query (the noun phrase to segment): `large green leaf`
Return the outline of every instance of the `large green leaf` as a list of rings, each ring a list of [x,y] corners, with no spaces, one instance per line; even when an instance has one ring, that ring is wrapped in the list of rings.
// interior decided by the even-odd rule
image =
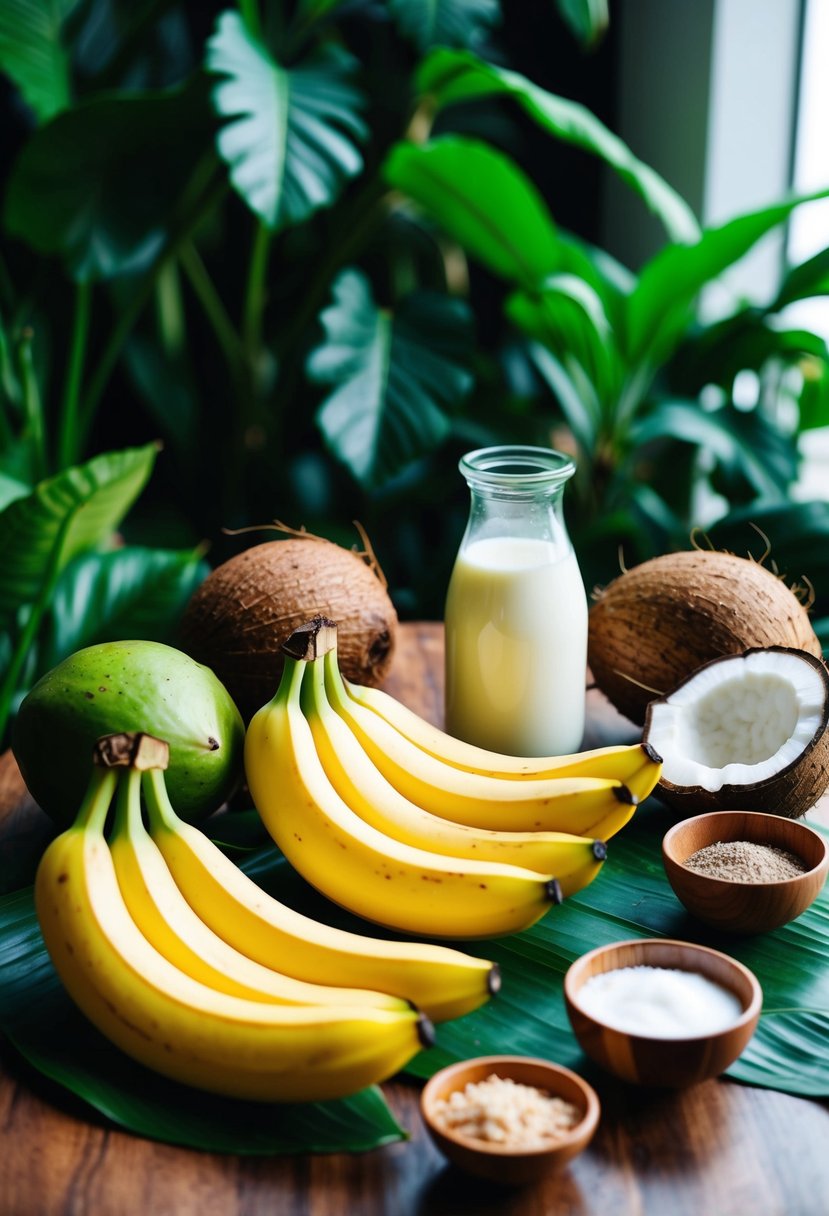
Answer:
[[[335,1102],[284,1105],[241,1101],[206,1094],[168,1080],[133,1062],[105,1039],[72,1005],[49,961],[34,912],[31,887],[0,900],[0,1024],[12,1043],[32,1066],[117,1125],[140,1135],[168,1143],[217,1152],[268,1155],[309,1152],[362,1151],[405,1138],[378,1088],[367,1089],[353,1097]]]
[[[712,325],[695,327],[685,337],[672,358],[668,371],[671,385],[688,395],[698,393],[705,385],[718,384],[729,392],[739,371],[750,370],[760,372],[769,361],[784,365],[797,364],[806,356],[811,360],[829,364],[829,347],[824,337],[811,331],[780,328],[778,321],[759,308],[748,307]]]
[[[198,81],[188,88],[140,95],[103,95],[81,102],[32,134],[12,168],[5,205],[5,221],[9,230],[43,253],[61,254],[72,277],[81,283],[141,270],[159,253],[174,218],[176,206],[197,162],[209,147],[210,117],[203,87]]]
[[[795,436],[781,426],[775,413],[761,404],[750,410],[739,409],[730,402],[718,413],[723,425],[734,438],[736,451],[732,461],[715,468],[712,478],[715,489],[733,504],[751,499],[755,501],[759,498],[771,502],[785,500],[793,486],[800,466],[800,460]],[[748,482],[748,492],[742,483]]]
[[[627,146],[583,105],[543,90],[518,73],[489,64],[469,52],[436,49],[424,62],[417,75],[417,90],[433,96],[439,106],[497,94],[511,97],[546,131],[599,157],[611,166],[661,220],[672,239],[678,241],[695,241],[699,235],[699,226],[689,206],[655,171],[636,158]]]
[[[555,0],[560,14],[575,36],[586,48],[593,48],[601,39],[609,26],[608,0]]]
[[[506,302],[507,315],[527,335],[546,345],[566,367],[575,359],[589,380],[597,400],[602,403],[612,402],[617,397],[622,373],[610,324],[599,296],[585,280],[578,276],[561,274],[548,277],[535,293],[517,291]]]
[[[446,412],[466,395],[471,386],[471,319],[464,301],[421,290],[405,298],[392,310],[378,308],[373,299],[368,281],[360,271],[346,269],[334,283],[334,303],[320,316],[326,339],[309,355],[308,372],[315,381],[336,386],[319,409],[317,421],[329,447],[363,485],[373,487],[384,484],[417,458],[437,447],[450,431]]]
[[[16,499],[27,496],[30,492],[31,487],[24,482],[3,472],[0,472],[0,511]]]
[[[602,409],[593,385],[588,381],[580,365],[571,359],[557,357],[547,345],[537,342],[530,344],[529,353],[535,367],[554,395],[561,411],[581,450],[583,459],[590,460],[596,449],[596,441],[601,427]]]
[[[15,81],[23,96],[40,120],[47,120],[70,105],[70,84],[69,57],[61,37],[63,23],[79,0],[4,0],[0,7],[0,69]]]
[[[302,19],[310,21],[317,21],[328,15],[340,5],[349,2],[349,0],[299,0],[298,11]]]
[[[799,196],[760,210],[739,216],[723,225],[706,229],[698,241],[690,245],[669,244],[651,259],[642,270],[637,284],[627,301],[626,351],[631,362],[646,360],[656,366],[669,355],[687,326],[693,304],[700,290],[738,261],[770,230],[787,219],[796,207],[814,199],[825,197],[829,191],[822,191],[815,194]]]
[[[829,426],[829,358],[803,358],[798,365],[802,375],[802,384],[798,398],[799,416],[799,431],[804,431]]]
[[[829,295],[829,247],[822,250],[806,261],[789,269],[785,275],[778,294],[772,308],[777,311],[791,303],[816,296]]]
[[[792,447],[786,437],[757,411],[745,412],[726,406],[714,411],[704,410],[697,401],[669,400],[661,401],[632,425],[628,437],[629,446],[636,452],[654,441],[685,442],[696,446],[708,453],[718,465],[728,472],[739,475],[749,483],[756,495],[772,500],[782,498],[796,473],[796,464]]]
[[[63,573],[44,623],[43,643],[38,650],[38,671],[46,671],[80,648],[106,641],[137,638],[172,643],[183,611],[193,592],[209,571],[198,550],[173,551],[125,546],[111,551],[85,553],[76,558]]]
[[[636,282],[636,276],[605,251],[559,229],[557,233],[558,243],[558,268],[561,272],[578,275],[594,290],[601,300],[605,311],[612,326],[619,324],[623,316],[623,298],[631,292]]]
[[[360,115],[362,96],[352,82],[357,62],[342,49],[330,44],[289,69],[280,65],[246,26],[239,12],[227,11],[221,14],[207,46],[206,69],[227,78],[213,89],[213,105],[220,117],[232,119],[218,132],[218,152],[230,167],[231,182],[244,200],[271,230],[299,223],[315,211],[334,202],[347,180],[359,173],[364,162],[355,142],[364,139],[368,131]]]
[[[156,445],[151,445],[102,455],[40,483],[31,494],[14,500],[0,514],[0,622],[9,620],[21,606],[36,601],[50,577],[67,566],[75,556],[102,543],[120,523],[148,480],[156,457]]]
[[[483,143],[458,136],[443,136],[420,146],[410,143],[397,143],[384,164],[386,181],[415,200],[450,237],[499,275],[531,289],[557,268],[558,248],[556,230],[545,203],[531,181],[507,156]]]
[[[480,41],[492,25],[497,23],[501,16],[499,0],[388,0],[390,10],[402,33],[412,40],[421,53],[435,46],[471,46]]]

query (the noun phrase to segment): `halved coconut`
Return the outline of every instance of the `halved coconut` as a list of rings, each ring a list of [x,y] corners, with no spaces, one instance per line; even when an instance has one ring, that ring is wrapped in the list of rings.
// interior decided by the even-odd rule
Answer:
[[[704,664],[666,696],[649,703],[642,739],[664,759],[657,795],[688,814],[727,808],[764,811],[795,818],[811,808],[829,785],[829,676],[823,662],[804,651],[782,647],[754,648]]]

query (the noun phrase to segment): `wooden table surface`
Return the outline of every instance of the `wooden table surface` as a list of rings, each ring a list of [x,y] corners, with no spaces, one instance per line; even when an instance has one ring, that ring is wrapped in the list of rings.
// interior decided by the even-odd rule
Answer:
[[[514,1192],[476,1184],[448,1167],[426,1137],[418,1115],[418,1084],[392,1080],[382,1088],[411,1140],[360,1155],[255,1158],[215,1155],[171,1147],[121,1132],[27,1069],[0,1039],[0,1216],[405,1216],[741,1216],[822,1216],[829,1211],[829,1112],[827,1105],[717,1079],[678,1093],[644,1092],[607,1078],[598,1087],[603,1109],[600,1127],[590,1148],[551,1181]],[[440,722],[442,711],[442,629],[433,623],[405,625],[388,689],[426,716]],[[0,758],[0,864],[5,868],[23,856],[37,854],[48,834],[48,821],[27,797],[11,756]],[[625,724],[590,694],[590,744],[615,741]]]

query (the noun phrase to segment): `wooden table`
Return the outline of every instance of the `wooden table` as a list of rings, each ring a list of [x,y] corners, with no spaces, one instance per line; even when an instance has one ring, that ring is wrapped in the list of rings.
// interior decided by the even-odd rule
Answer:
[[[711,1081],[678,1093],[643,1092],[608,1079],[598,1086],[604,1115],[590,1148],[547,1184],[515,1192],[477,1185],[451,1170],[426,1138],[418,1115],[418,1085],[394,1081],[383,1086],[387,1099],[411,1140],[365,1154],[271,1159],[213,1155],[170,1147],[126,1134],[96,1118],[65,1094],[26,1069],[7,1046],[0,1042],[0,1216],[338,1216],[643,1216],[821,1216],[829,1211],[829,1112],[826,1105],[724,1081]],[[389,691],[437,722],[442,714],[442,629],[435,624],[404,625]],[[0,865],[41,848],[50,825],[27,798],[11,756],[0,759]],[[614,741],[626,725],[590,694],[590,743]]]

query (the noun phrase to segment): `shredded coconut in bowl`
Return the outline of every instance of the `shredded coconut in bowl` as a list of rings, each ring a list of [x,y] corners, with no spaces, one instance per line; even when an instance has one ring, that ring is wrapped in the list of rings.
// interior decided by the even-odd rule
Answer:
[[[542,1090],[491,1074],[484,1081],[468,1084],[435,1104],[435,1120],[445,1128],[475,1139],[508,1147],[525,1148],[546,1147],[580,1122],[582,1114],[575,1105]]]

